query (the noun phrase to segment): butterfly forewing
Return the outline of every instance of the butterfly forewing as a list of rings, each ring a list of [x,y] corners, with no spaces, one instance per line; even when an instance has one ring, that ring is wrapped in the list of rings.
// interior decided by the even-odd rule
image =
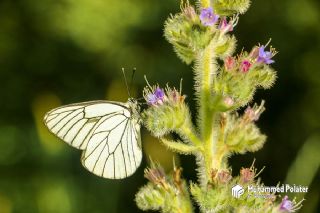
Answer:
[[[136,117],[132,115],[132,110],[130,110],[129,105],[117,102],[99,101],[94,101],[64,106],[54,109],[47,113],[44,120],[50,131],[72,146],[83,150],[81,161],[84,167],[94,174],[107,178],[116,179],[124,178],[133,174],[142,161],[142,154],[140,144],[140,126]]]

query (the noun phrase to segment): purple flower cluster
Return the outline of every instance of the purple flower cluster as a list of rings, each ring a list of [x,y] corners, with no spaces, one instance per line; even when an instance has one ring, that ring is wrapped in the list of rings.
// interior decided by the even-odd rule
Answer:
[[[269,51],[265,51],[265,46],[259,46],[261,47],[255,46],[252,50],[247,57],[242,54],[237,58],[229,56],[224,61],[224,65],[226,70],[229,71],[233,70],[236,68],[241,71],[241,72],[246,73],[251,69],[253,65],[258,64],[264,64],[268,65],[273,63],[276,61],[272,60],[272,59],[276,52],[272,49]]]
[[[215,14],[213,9],[212,7],[208,7],[201,10],[200,15],[200,19],[201,23],[205,26],[212,26],[216,24],[219,20],[219,15]],[[233,29],[233,28],[236,23],[233,22],[235,22],[239,19],[236,18],[232,19],[228,22],[226,18],[227,17],[224,17],[220,19],[220,22],[218,28],[222,33],[226,33],[234,30]]]
[[[162,105],[174,105],[176,106],[184,103],[185,97],[185,95],[181,95],[181,93],[174,88],[173,89],[167,86],[166,89],[163,89],[158,86],[151,86],[149,84],[147,88],[146,86],[143,92],[144,93],[144,97],[148,105],[154,107],[158,107]]]

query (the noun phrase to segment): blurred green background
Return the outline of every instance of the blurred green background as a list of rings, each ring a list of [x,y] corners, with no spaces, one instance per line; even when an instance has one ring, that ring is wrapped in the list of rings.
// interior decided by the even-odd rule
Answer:
[[[194,113],[193,78],[192,69],[183,64],[179,60],[163,37],[163,24],[169,14],[179,11],[179,2],[175,0],[29,0],[1,0],[0,5],[0,143],[0,213],[21,212],[59,212],[63,213],[76,212],[139,212],[134,202],[134,194],[145,182],[142,171],[146,165],[146,156],[142,165],[132,177],[122,180],[108,180],[94,176],[82,168],[79,160],[81,153],[65,144],[49,134],[42,124],[42,118],[45,112],[59,105],[90,100],[105,99],[125,101],[127,96],[120,70],[123,66],[129,74],[134,66],[138,70],[134,80],[135,97],[141,97],[141,90],[144,85],[143,75],[146,74],[151,83],[158,82],[163,85],[167,82],[178,87],[180,78],[184,79],[183,89]],[[238,51],[244,47],[247,51],[258,42],[266,43],[271,37],[273,46],[279,50],[274,66],[278,73],[278,79],[275,86],[270,90],[257,92],[255,101],[265,98],[267,110],[260,119],[258,124],[268,136],[268,140],[264,148],[256,153],[232,157],[230,162],[233,166],[234,175],[238,174],[240,167],[251,165],[252,160],[256,158],[256,168],[267,167],[260,176],[266,185],[274,185],[281,182],[309,185],[309,192],[301,212],[320,212],[320,176],[319,172],[320,150],[320,2],[316,0],[254,0],[250,11],[242,17],[235,31],[238,41]],[[143,132],[143,144],[146,154],[159,161],[169,170],[172,165],[172,153],[167,152],[155,139]],[[184,167],[184,176],[190,180],[195,180],[195,166],[193,157],[176,156],[176,160]]]

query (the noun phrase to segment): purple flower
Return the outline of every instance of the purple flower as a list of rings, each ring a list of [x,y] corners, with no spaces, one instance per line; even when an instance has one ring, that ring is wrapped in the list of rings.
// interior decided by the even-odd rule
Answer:
[[[295,199],[291,201],[290,199],[289,201],[287,194],[282,200],[281,204],[280,202],[279,210],[281,211],[290,212],[294,212],[298,210],[302,207],[302,202],[305,200],[303,199],[297,203],[295,200]]]
[[[155,105],[162,104],[164,100],[165,95],[164,90],[158,87],[157,87],[154,92],[155,93],[152,93],[148,94],[146,100],[147,98],[147,103],[150,105]]]
[[[165,95],[163,89],[162,89],[158,87],[157,87],[154,93],[154,94],[158,100],[159,100],[163,101]]]
[[[274,60],[270,59],[274,56],[273,55],[271,51],[265,51],[265,46],[261,46],[259,49],[259,53],[257,61],[261,63],[270,64],[274,63]]]
[[[219,15],[214,14],[213,9],[212,7],[207,7],[209,8],[205,8],[201,10],[200,19],[203,25],[206,26],[211,26],[215,24],[218,20],[219,19]]]
[[[288,196],[285,196],[282,200],[282,202],[280,204],[280,210],[289,212],[293,212],[293,208],[294,208],[293,202],[288,199]]]
[[[150,105],[155,105],[157,102],[157,98],[155,94],[148,94],[147,97],[147,103]]]

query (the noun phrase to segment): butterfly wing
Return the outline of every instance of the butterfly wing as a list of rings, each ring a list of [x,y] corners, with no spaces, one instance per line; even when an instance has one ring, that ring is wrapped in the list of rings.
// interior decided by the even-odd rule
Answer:
[[[99,101],[94,101],[68,105],[54,109],[47,113],[44,119],[45,123],[49,130],[70,145],[76,148],[83,150],[81,161],[84,167],[96,175],[112,179],[118,179],[127,177],[134,173],[140,164],[142,159],[140,135],[140,126],[137,119],[132,115],[128,105],[119,102]]]
[[[82,155],[82,163],[87,169],[95,174],[106,178],[117,179],[124,178],[131,175],[141,163],[142,155],[141,150],[139,146],[140,142],[140,137],[138,134],[140,131],[140,126],[136,125],[136,121],[130,119],[123,114],[118,114],[110,118],[106,119],[101,122],[94,133],[91,139],[89,140],[88,145]]]

